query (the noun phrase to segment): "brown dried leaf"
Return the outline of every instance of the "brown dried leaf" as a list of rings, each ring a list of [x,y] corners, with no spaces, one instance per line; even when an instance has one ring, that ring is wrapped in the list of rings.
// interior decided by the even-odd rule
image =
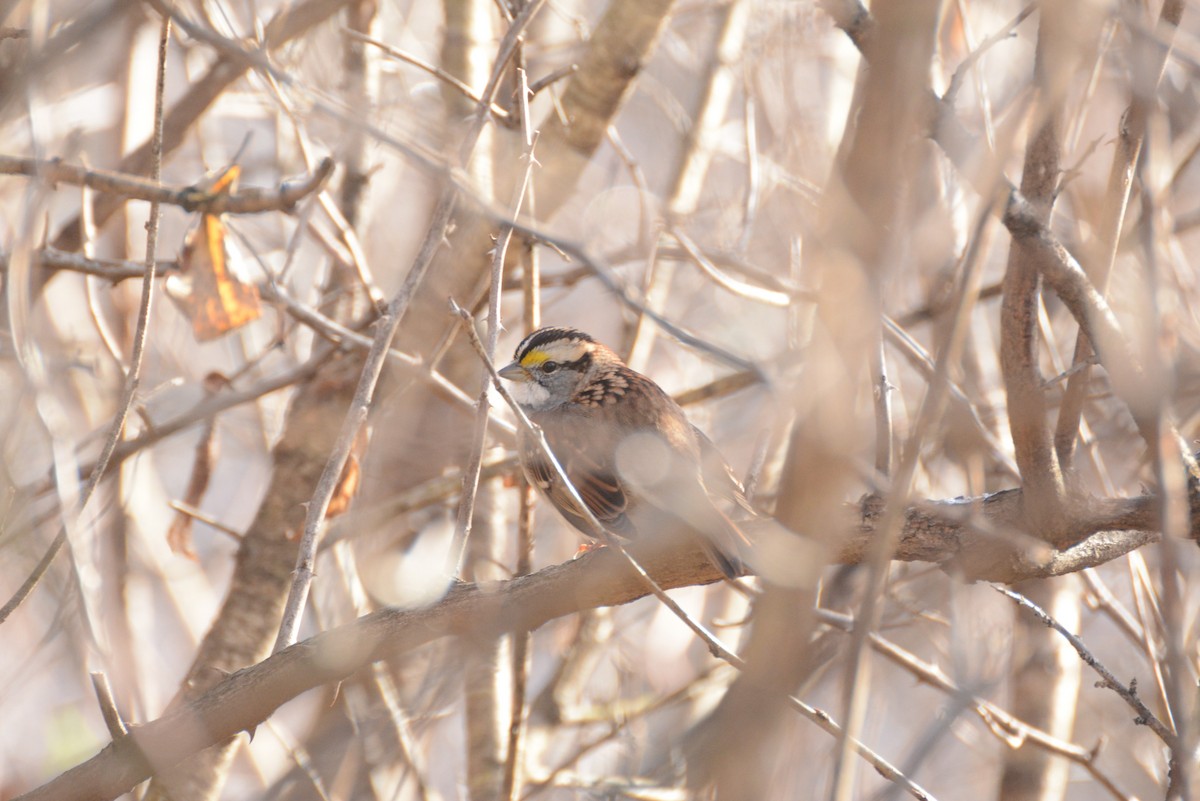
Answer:
[[[195,336],[200,341],[210,341],[259,318],[262,312],[257,287],[238,278],[238,253],[227,241],[225,228],[219,216],[205,213],[197,227],[188,232],[180,258],[180,275],[170,276],[166,283],[167,293],[192,321]],[[222,173],[205,193],[214,196],[233,192],[239,168],[235,165]]]

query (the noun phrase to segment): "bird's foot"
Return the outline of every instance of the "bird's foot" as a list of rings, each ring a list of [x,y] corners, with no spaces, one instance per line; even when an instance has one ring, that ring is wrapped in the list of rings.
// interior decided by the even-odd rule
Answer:
[[[588,541],[581,544],[572,558],[572,559],[576,559],[585,554],[602,548],[606,547],[604,543],[597,541]]]

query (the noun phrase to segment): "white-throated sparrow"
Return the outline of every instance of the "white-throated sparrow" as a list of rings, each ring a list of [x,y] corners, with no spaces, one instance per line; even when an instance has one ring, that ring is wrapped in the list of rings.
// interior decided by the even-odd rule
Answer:
[[[610,533],[625,538],[687,532],[699,535],[713,563],[729,578],[744,572],[736,543],[745,539],[708,493],[731,499],[740,496],[740,487],[712,442],[689,422],[681,407],[654,382],[624,364],[615,352],[582,332],[571,328],[549,327],[532,332],[517,347],[513,362],[498,372],[514,384],[512,395],[532,421],[541,428],[554,455],[590,511]],[[572,525],[590,537],[595,533],[533,439],[523,434],[519,446],[522,464],[529,478]]]

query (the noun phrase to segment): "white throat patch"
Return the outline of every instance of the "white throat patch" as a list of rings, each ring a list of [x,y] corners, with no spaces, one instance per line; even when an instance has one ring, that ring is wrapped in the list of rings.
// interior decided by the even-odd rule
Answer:
[[[540,411],[549,408],[550,392],[535,381],[532,380],[510,384],[508,388],[513,398],[523,409],[531,411]]]

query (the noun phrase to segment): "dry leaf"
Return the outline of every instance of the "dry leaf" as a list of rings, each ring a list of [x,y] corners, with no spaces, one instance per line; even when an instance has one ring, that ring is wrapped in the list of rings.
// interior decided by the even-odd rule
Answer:
[[[166,292],[192,321],[195,337],[200,341],[210,341],[259,318],[262,314],[258,290],[254,284],[239,278],[241,257],[226,235],[226,230],[219,216],[204,213],[198,226],[188,232],[180,258],[180,274],[169,276],[166,282]],[[236,184],[239,168],[235,165],[220,175],[205,192],[213,196],[231,193]]]
[[[370,435],[369,427],[364,425],[358,432],[336,489],[328,505],[326,512],[326,520],[331,519],[345,512],[356,494],[361,482],[361,462],[369,443]]]
[[[210,418],[205,422],[200,439],[196,446],[190,478],[182,501],[191,507],[199,508],[210,481],[218,453],[218,444],[215,434],[215,418]],[[176,516],[167,533],[167,542],[172,551],[196,561],[192,537],[193,517],[177,509]],[[205,391],[210,395],[229,385],[228,379],[219,372],[208,373],[204,380]]]

